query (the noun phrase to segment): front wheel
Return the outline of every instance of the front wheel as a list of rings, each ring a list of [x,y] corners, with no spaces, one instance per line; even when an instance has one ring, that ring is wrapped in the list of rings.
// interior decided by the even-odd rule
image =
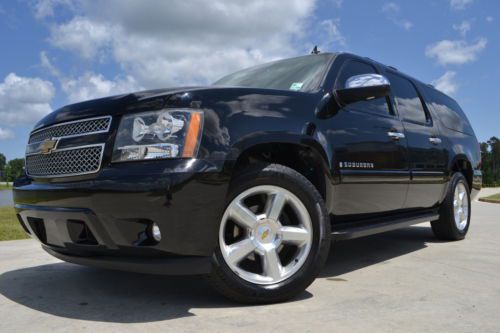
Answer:
[[[437,238],[443,240],[460,240],[464,239],[468,231],[470,223],[471,207],[469,187],[465,178],[462,173],[455,173],[450,180],[448,191],[440,209],[440,219],[431,222],[432,230]]]
[[[268,303],[286,300],[301,292],[314,281],[325,261],[328,254],[330,243],[330,226],[323,199],[316,189],[304,176],[292,169],[281,165],[272,164],[259,166],[246,171],[233,181],[228,198],[226,209],[222,217],[219,232],[219,245],[215,252],[213,270],[210,278],[213,286],[226,297],[239,302],[252,303]]]

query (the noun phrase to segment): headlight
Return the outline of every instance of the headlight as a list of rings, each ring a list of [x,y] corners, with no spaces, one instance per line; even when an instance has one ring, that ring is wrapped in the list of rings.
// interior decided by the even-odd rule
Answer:
[[[116,162],[153,159],[178,158],[191,158],[196,157],[201,137],[203,122],[203,112],[180,109],[165,109],[160,111],[139,113],[124,116],[121,121],[115,142],[112,161]]]

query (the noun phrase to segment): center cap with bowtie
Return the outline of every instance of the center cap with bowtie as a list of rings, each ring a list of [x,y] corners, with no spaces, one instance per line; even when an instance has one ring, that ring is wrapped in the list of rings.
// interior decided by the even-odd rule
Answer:
[[[251,233],[253,241],[256,247],[260,249],[265,250],[271,248],[277,248],[281,242],[279,223],[273,220],[269,219],[261,219]]]

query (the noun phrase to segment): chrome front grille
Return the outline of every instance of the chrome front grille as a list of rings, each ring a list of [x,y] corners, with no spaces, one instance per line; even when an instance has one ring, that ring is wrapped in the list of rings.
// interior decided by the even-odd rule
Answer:
[[[26,158],[26,170],[28,175],[36,177],[56,177],[88,174],[97,172],[99,170],[104,149],[104,144],[74,148],[60,150],[56,150],[49,154],[28,155]]]
[[[30,135],[29,144],[33,143],[40,142],[46,139],[60,138],[64,138],[108,132],[111,124],[111,116],[104,116],[106,117],[92,118],[58,124],[35,131]]]
[[[111,116],[91,118],[63,123],[48,127],[32,132],[26,152],[26,172],[28,176],[43,178],[63,177],[89,174],[98,172],[101,166],[105,145],[103,142],[96,142],[96,138],[89,137],[88,143],[77,146],[72,146],[72,142],[70,138],[88,136],[95,134],[108,132],[111,125]],[[82,142],[81,138],[78,142]]]

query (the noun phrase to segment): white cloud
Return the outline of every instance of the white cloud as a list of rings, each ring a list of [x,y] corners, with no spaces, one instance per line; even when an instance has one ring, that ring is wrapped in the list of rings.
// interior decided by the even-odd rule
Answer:
[[[73,7],[73,4],[71,0],[39,0],[33,3],[33,7],[34,13],[36,18],[42,19],[48,17],[54,16],[54,12],[56,7],[61,6],[68,6]]]
[[[118,76],[111,80],[106,79],[102,74],[97,74],[92,72],[88,72],[78,77],[72,77],[64,75],[51,61],[46,51],[41,51],[40,56],[41,66],[47,70],[52,75],[59,80],[62,91],[66,93],[67,101],[71,103],[113,95],[118,95],[143,89],[135,80],[132,76]]]
[[[438,62],[442,65],[454,64],[458,65],[468,63],[476,60],[477,56],[487,45],[487,38],[481,38],[475,43],[470,44],[463,40],[443,40],[428,46],[426,50],[426,56],[432,58],[436,58]]]
[[[52,63],[46,51],[42,51],[41,50],[40,55],[41,66],[44,68],[52,75],[59,78],[61,76],[60,72]]]
[[[401,22],[400,20],[400,24],[405,30],[409,30],[413,27],[413,23],[411,21],[407,20],[402,20]]]
[[[51,111],[50,102],[54,96],[54,88],[51,82],[43,80],[39,78],[33,78],[17,76],[15,73],[10,73],[5,77],[4,81],[0,83],[0,117],[2,124],[13,125],[21,123],[31,123],[37,121]]]
[[[52,28],[50,42],[55,46],[62,49],[69,50],[77,53],[83,57],[88,59],[93,58],[102,47],[111,40],[113,33],[113,28],[105,24],[97,24],[86,18],[77,16],[67,23],[61,25],[57,25]]]
[[[467,34],[471,29],[471,23],[468,21],[464,20],[459,24],[455,24],[453,25],[453,29],[459,32],[462,37],[465,37]]]
[[[398,26],[404,28],[405,30],[409,30],[413,27],[413,23],[409,20],[405,18],[401,17],[400,12],[401,12],[401,8],[399,4],[392,2],[388,2],[384,4],[382,8],[382,12],[386,14],[387,19],[391,21]]]
[[[486,19],[486,21],[490,23],[494,21],[494,18],[491,16],[487,16]]]
[[[457,91],[458,87],[458,85],[456,81],[456,72],[454,71],[447,71],[440,77],[432,82],[432,83],[435,87],[437,89],[447,94],[453,94]]]
[[[141,89],[137,84],[134,78],[129,76],[123,77],[117,77],[112,80],[108,80],[101,74],[97,74],[89,72],[77,78],[61,78],[61,85],[63,90],[67,95],[69,102],[76,102],[103,97],[113,95],[117,95],[134,91]]]
[[[4,140],[14,138],[15,136],[12,130],[3,128],[0,127],[0,140]]]
[[[453,9],[457,10],[461,10],[465,9],[468,5],[472,4],[474,0],[450,0],[450,7]]]
[[[346,46],[346,40],[340,30],[340,19],[334,19],[336,20],[329,19],[331,20],[324,20],[320,22],[320,28],[321,30],[320,35],[323,42],[320,47],[320,50],[330,50],[341,45],[342,47]]]
[[[73,52],[89,60],[99,60],[103,58],[116,62],[124,73],[124,77],[132,77],[140,87],[153,88],[182,84],[207,84],[232,71],[259,63],[296,54],[293,43],[305,35],[305,21],[312,13],[314,6],[314,0],[290,0],[285,7],[282,1],[276,0],[235,1],[231,0],[194,0],[187,3],[182,0],[161,1],[145,0],[141,1],[125,0],[112,0],[104,2],[96,2],[88,0],[80,0],[78,13],[63,24],[53,23],[50,40],[55,47]]]
[[[399,13],[400,9],[400,6],[397,4],[393,2],[387,2],[389,3],[385,3],[382,8],[382,11],[386,13]]]
[[[338,8],[342,8],[341,7],[343,3],[343,0],[332,0],[333,4]]]

